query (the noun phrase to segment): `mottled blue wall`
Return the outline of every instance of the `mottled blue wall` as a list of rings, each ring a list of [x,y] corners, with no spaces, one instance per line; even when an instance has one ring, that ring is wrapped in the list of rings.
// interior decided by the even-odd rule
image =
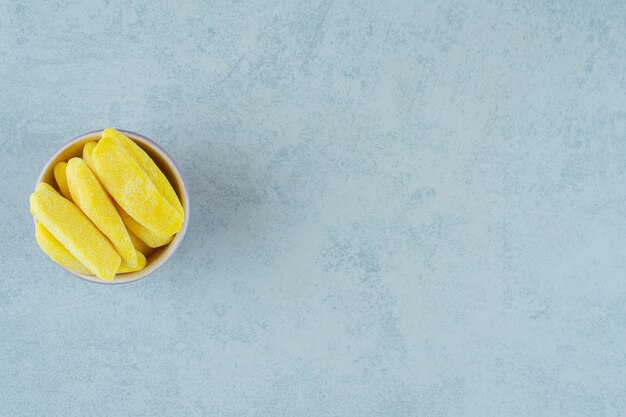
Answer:
[[[284,1],[263,2],[3,1],[0,5],[0,256],[0,416],[20,416],[621,416],[626,415],[626,1],[388,1]],[[191,193],[190,231],[176,256],[149,279],[119,287],[99,286],[75,279],[51,262],[37,247],[27,199],[43,164],[67,139],[108,125],[151,136],[170,152],[185,174]]]

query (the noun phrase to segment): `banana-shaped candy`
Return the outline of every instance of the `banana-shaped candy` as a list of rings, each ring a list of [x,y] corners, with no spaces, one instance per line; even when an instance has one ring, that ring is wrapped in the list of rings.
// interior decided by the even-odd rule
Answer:
[[[53,171],[56,182],[63,196],[68,200],[72,201],[72,197],[68,185],[66,174],[67,162],[58,162],[54,167]]]
[[[36,241],[45,253],[56,262],[65,268],[78,273],[88,275],[93,275],[91,271],[78,261],[75,256],[70,253],[41,223],[37,223],[36,228]]]
[[[102,134],[102,138],[110,138],[122,146],[124,149],[135,161],[147,175],[155,186],[161,195],[178,211],[181,216],[184,216],[183,207],[177,195],[169,181],[150,156],[136,143],[120,132],[113,128],[106,128]]]
[[[96,172],[95,171],[92,163],[91,156],[93,150],[97,144],[97,142],[93,141],[89,142],[84,145],[82,154],[82,158],[92,171]]]
[[[92,152],[92,162],[98,177],[108,192],[127,213],[140,224],[162,238],[166,238],[180,231],[184,220],[182,214],[168,202],[168,201],[159,191],[148,175],[135,160],[125,150],[122,146],[109,136],[100,140]]]
[[[40,223],[81,263],[97,276],[105,280],[113,279],[121,263],[121,258],[109,241],[76,205],[63,197],[47,183],[40,183],[35,191],[30,197],[31,212]]]
[[[94,224],[110,241],[121,257],[123,265],[133,268],[137,265],[136,251],[124,224],[112,202],[109,196],[86,163],[81,158],[71,158],[67,165],[67,178],[69,187],[75,203]]]

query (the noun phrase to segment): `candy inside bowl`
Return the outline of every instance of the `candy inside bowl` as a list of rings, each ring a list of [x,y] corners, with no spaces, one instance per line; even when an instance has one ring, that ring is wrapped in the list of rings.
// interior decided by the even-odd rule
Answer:
[[[189,211],[188,194],[182,175],[172,160],[162,148],[146,137],[130,131],[106,129],[84,134],[68,142],[48,161],[37,182],[37,189],[31,198],[31,208],[37,225],[37,239],[44,252],[74,275],[92,282],[110,284],[126,283],[145,277],[165,263],[180,245],[187,228]],[[65,180],[59,170],[66,173],[67,187],[60,186]],[[42,186],[42,182],[52,185],[58,192]],[[137,253],[137,262],[133,263],[134,257],[130,251],[134,248]],[[67,263],[73,259],[84,267],[76,269],[76,263]],[[59,168],[61,162],[68,162],[67,166]],[[142,254],[146,265],[142,266]],[[119,257],[119,265],[114,265]]]

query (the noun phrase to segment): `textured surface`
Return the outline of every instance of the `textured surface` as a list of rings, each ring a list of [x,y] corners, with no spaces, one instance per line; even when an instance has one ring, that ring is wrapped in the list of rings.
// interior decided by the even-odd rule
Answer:
[[[0,11],[1,242],[0,329],[0,415],[7,416],[421,416],[617,416],[626,414],[626,81],[626,3],[622,1],[372,2],[315,1],[249,2],[111,2],[1,2]],[[62,271],[38,249],[27,201],[41,167],[62,143],[79,134],[110,125],[143,133],[167,148],[186,176],[191,194],[190,230],[179,252],[154,276],[131,285],[108,287],[83,282]]]
[[[94,173],[81,158],[71,158],[68,163],[66,171],[69,186],[74,202],[88,218],[108,239],[120,256],[122,264],[132,268],[137,267],[137,251],[134,247],[127,230],[110,197]]]

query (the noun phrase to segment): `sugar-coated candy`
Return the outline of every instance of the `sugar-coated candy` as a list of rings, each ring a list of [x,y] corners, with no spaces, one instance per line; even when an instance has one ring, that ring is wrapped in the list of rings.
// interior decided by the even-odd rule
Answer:
[[[71,158],[67,165],[67,180],[74,202],[94,224],[110,241],[120,256],[123,265],[131,268],[136,267],[137,263],[136,251],[124,224],[109,196],[89,167],[81,158]]]
[[[121,258],[107,238],[97,228],[77,206],[62,196],[48,184],[40,183],[35,191],[30,197],[30,204],[31,212],[40,223],[73,255],[86,267],[97,276],[105,280],[113,279],[121,263]]]
[[[121,145],[111,138],[102,138],[92,151],[92,162],[98,177],[108,192],[126,212],[141,225],[163,238],[170,236],[182,229],[183,215],[171,205],[159,191],[143,169],[137,163],[124,149]]]

